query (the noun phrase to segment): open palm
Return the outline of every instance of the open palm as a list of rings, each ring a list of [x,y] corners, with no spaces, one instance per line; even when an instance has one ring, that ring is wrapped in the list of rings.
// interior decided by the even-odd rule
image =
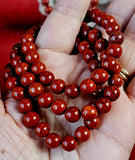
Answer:
[[[101,126],[96,130],[91,131],[91,138],[86,142],[78,145],[78,148],[72,152],[66,152],[60,147],[50,150],[45,146],[44,140],[36,137],[32,129],[27,129],[22,123],[22,115],[17,110],[17,104],[11,97],[5,101],[6,110],[4,109],[2,100],[0,103],[0,138],[1,142],[0,149],[0,157],[4,160],[23,160],[27,159],[32,160],[55,160],[60,159],[67,160],[87,160],[89,159],[96,160],[100,159],[105,160],[115,160],[119,159],[123,160],[127,160],[130,154],[131,149],[134,143],[135,135],[134,133],[135,129],[134,123],[135,119],[135,79],[133,79],[127,89],[127,94],[121,87],[121,97],[115,102],[113,102],[111,111],[107,114],[101,115]],[[79,4],[72,0],[73,1],[60,0],[57,5],[56,8],[46,21],[40,32],[36,42],[39,47],[39,52],[41,60],[46,64],[48,70],[52,71],[55,75],[56,78],[62,78],[67,84],[75,82],[79,84],[82,79],[89,78],[90,74],[85,63],[83,61],[80,55],[69,55],[72,49],[74,41],[90,0],[85,1],[81,0]],[[64,118],[64,116],[54,116],[48,108],[44,110],[40,109],[40,113],[41,119],[46,120],[51,126],[51,131],[56,132],[63,136],[67,133],[72,134],[77,127],[83,123],[82,119],[78,122],[74,124],[68,123]],[[132,40],[135,35],[127,35],[129,26],[126,31],[127,37],[123,45],[124,51],[123,57],[120,59],[122,66],[126,66],[128,71],[133,74],[135,69],[135,65],[131,63],[135,56],[132,51],[135,50],[135,46]],[[65,95],[60,95],[68,102],[68,106],[75,105],[80,108],[89,102],[89,98],[87,97],[80,96],[74,100],[66,99]],[[127,51],[129,55],[126,55]]]

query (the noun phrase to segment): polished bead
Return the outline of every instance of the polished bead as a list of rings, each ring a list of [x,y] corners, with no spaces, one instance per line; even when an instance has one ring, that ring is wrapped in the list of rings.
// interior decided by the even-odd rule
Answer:
[[[50,87],[52,91],[53,92],[57,94],[59,94],[63,92],[64,92],[65,86],[66,85],[64,81],[61,79],[57,79],[53,80],[50,86]]]
[[[33,108],[33,106],[31,100],[27,98],[25,98],[21,100],[18,104],[18,108],[19,112],[24,113],[30,112]]]
[[[29,52],[36,51],[36,47],[34,43],[30,42],[26,43],[23,43],[21,47],[21,50],[23,54],[25,54]]]
[[[8,78],[12,76],[12,73],[11,68],[7,67],[9,68],[5,68],[2,74],[2,77],[6,82]]]
[[[53,148],[57,148],[60,144],[61,140],[60,136],[56,133],[51,133],[46,137],[45,141],[48,148],[52,149]]]
[[[105,50],[101,52],[100,55],[100,60],[103,61],[107,56],[107,51]]]
[[[11,60],[11,63],[12,67],[17,67],[15,66],[19,63],[21,63],[21,56],[17,56]]]
[[[19,55],[18,52],[18,50],[14,49],[10,52],[9,57],[10,57],[10,61],[11,60],[15,58],[15,57]]]
[[[112,74],[114,75],[110,76],[108,81],[110,85],[116,86],[119,87],[123,85],[123,81],[122,77],[118,74]]]
[[[88,121],[92,119],[97,117],[98,113],[96,108],[92,105],[86,105],[82,108],[81,112],[81,116],[82,114],[83,119]]]
[[[103,98],[99,98],[96,103],[96,106],[97,108],[100,113],[106,113],[110,111],[111,107],[111,101],[107,98],[105,97],[101,97]]]
[[[96,54],[95,50],[91,49],[87,49],[84,53],[83,56],[83,60],[87,63],[89,63],[92,59],[96,59],[97,57],[97,52]]]
[[[95,69],[100,68],[100,61],[98,60],[91,60],[88,66],[89,69],[92,73]]]
[[[104,91],[104,96],[108,98],[112,101],[114,101],[118,99],[120,95],[120,91],[118,87],[116,86],[109,86],[105,88]]]
[[[112,32],[119,31],[121,30],[119,24],[115,22],[111,22],[113,23],[108,23],[106,27],[106,32],[109,36]]]
[[[34,131],[37,136],[41,138],[45,137],[49,134],[50,130],[50,129],[49,125],[45,122],[40,122],[35,126]]]
[[[8,90],[13,90],[16,86],[17,88],[17,83],[18,85],[17,81],[17,77],[9,77],[7,81],[6,82],[6,86]]]
[[[91,0],[90,4],[91,6],[95,6],[98,5],[98,0]]]
[[[54,9],[50,6],[48,6],[45,8],[45,12],[48,14],[50,14],[53,10]]]
[[[114,43],[110,45],[109,45],[107,49],[107,56],[112,56],[116,58],[119,58],[122,54],[122,47],[118,44]]]
[[[35,74],[33,74],[29,72],[25,72],[25,74],[24,72],[20,79],[22,85],[24,86],[28,86],[34,82],[35,82],[35,78],[36,79],[34,75]]]
[[[124,37],[123,33],[119,31],[114,31],[116,32],[112,32],[109,36],[109,43],[112,43],[110,44],[115,43],[122,45],[121,44],[123,43],[124,39]]]
[[[69,136],[64,137],[62,140],[61,145],[64,150],[69,151],[74,151],[72,150],[76,149],[77,146],[77,142],[73,136],[67,135]]]
[[[13,51],[14,49],[18,51],[21,51],[21,43],[16,43],[12,48]]]
[[[28,64],[23,62],[22,63],[18,63],[15,68],[15,71],[18,76],[21,76],[23,73],[28,71]]]
[[[79,96],[80,92],[79,86],[77,84],[73,83],[73,84],[66,85],[65,90],[65,95],[70,98],[75,98]]]
[[[37,96],[39,96],[44,90],[44,88],[41,83],[35,82],[33,83],[29,86],[29,94],[34,97]]]
[[[26,53],[25,59],[27,62],[28,63],[34,63],[39,61],[39,53],[36,51],[32,51],[34,52],[30,52]]]
[[[38,75],[45,71],[46,69],[46,68],[45,64],[41,62],[36,62],[38,63],[33,63],[31,67],[31,71],[36,75]]]
[[[86,50],[90,48],[90,43],[87,41],[84,41],[80,42],[80,43],[78,47],[79,53],[83,54]]]
[[[49,0],[42,0],[41,3],[42,1],[42,5],[47,6],[49,5]]]
[[[74,123],[72,122],[77,122],[80,118],[81,117],[81,113],[78,107],[74,106],[70,106],[70,107],[66,109],[65,114],[65,119],[68,121]]]
[[[95,44],[98,39],[102,38],[102,34],[100,30],[96,29],[91,30],[88,34],[88,39],[90,43]]]
[[[107,50],[108,42],[106,39],[102,38],[102,39],[97,40],[94,46],[94,47],[97,52],[101,52],[105,50],[106,48]]]
[[[47,86],[51,84],[51,83],[54,79],[54,74],[52,72],[48,71],[45,71],[41,73],[39,79],[42,84],[47,85]]]
[[[102,69],[96,69],[91,75],[91,79],[93,80],[98,84],[102,84],[108,81],[108,78],[109,76],[107,71],[101,68]]]
[[[51,108],[52,112],[56,114],[57,115],[62,115],[65,111],[67,107],[67,105],[65,101],[61,99],[57,99],[53,101],[51,105]]]
[[[84,121],[85,126],[90,129],[97,129],[98,128],[100,124],[100,120],[99,117],[97,117],[88,121]]]
[[[89,94],[94,92],[96,89],[96,85],[94,81],[90,79],[85,79],[81,82],[80,87],[81,93],[85,94]]]
[[[75,131],[75,138],[80,142],[86,142],[90,137],[90,131],[87,127],[83,126],[78,127]]]
[[[101,26],[105,29],[108,23],[110,23],[115,22],[115,18],[110,15],[106,15],[102,18],[101,22]]]
[[[117,62],[117,63],[115,67],[113,72],[119,74],[121,70],[121,66],[120,63]]]
[[[12,93],[12,97],[17,101],[19,101],[23,99],[24,97],[24,89],[21,87],[17,87],[13,89]]]
[[[44,92],[43,94],[42,92],[38,98],[38,103],[41,107],[46,108],[50,107],[51,103],[53,102],[53,98],[52,94],[48,92]]]
[[[27,33],[25,34],[21,37],[21,43],[23,43],[34,42],[34,39],[32,35]]]
[[[90,13],[90,17],[92,21],[93,19],[93,22],[97,13],[102,12],[100,10],[96,8],[97,9],[93,9]]]
[[[97,25],[101,26],[101,24],[102,18],[106,16],[106,13],[102,12],[100,12],[96,14],[94,20]]]
[[[32,111],[27,113],[26,113],[23,118],[23,123],[26,125],[24,126],[30,127],[34,127],[37,123],[38,125],[38,123],[40,119],[39,115],[38,114],[38,113]]]
[[[83,38],[87,38],[88,36],[89,31],[93,29],[92,28],[88,26],[86,26],[81,29],[81,34]]]
[[[102,96],[103,94],[103,89],[101,85],[97,85],[96,88],[96,90],[90,95],[94,98],[98,98]]]
[[[111,56],[106,57],[104,60],[103,60],[101,64],[102,68],[103,68],[108,71],[114,72],[117,62],[115,58]]]

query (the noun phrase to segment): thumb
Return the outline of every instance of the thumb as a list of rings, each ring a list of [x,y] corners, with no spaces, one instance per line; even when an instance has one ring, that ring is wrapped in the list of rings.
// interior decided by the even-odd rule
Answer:
[[[129,98],[135,103],[135,77],[133,77],[133,78],[129,85],[128,86],[126,91]]]

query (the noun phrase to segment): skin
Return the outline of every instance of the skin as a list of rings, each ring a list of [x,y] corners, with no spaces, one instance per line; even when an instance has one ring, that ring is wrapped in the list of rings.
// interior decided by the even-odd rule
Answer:
[[[95,160],[128,160],[132,148],[135,141],[135,124],[134,126],[135,118],[135,78],[133,78],[125,91],[121,86],[121,96],[117,101],[112,103],[112,108],[110,112],[101,116],[101,124],[98,129],[91,131],[91,138],[86,142],[78,145],[77,149],[70,153],[65,151],[60,146],[56,149],[50,150],[45,146],[44,140],[36,137],[32,129],[26,128],[22,123],[22,114],[17,111],[17,104],[11,97],[10,92],[5,101],[0,100],[0,158],[3,160],[55,160],[67,160],[71,159],[78,160],[86,160],[90,159]],[[39,48],[38,50],[42,61],[46,64],[48,70],[52,71],[55,75],[56,78],[62,78],[67,83],[71,83],[75,82],[79,84],[84,78],[88,78],[90,75],[86,65],[79,55],[69,55],[73,47],[74,42],[80,26],[89,4],[89,0],[59,0],[59,2],[54,10],[43,25],[36,42]],[[122,46],[123,48],[123,54],[120,60],[122,67],[127,69],[131,76],[134,74],[135,68],[134,58],[135,46],[134,42],[135,40],[135,29],[133,25],[135,22],[135,16],[134,12],[135,8],[135,0],[130,0],[130,6],[128,1],[124,0],[113,0],[108,9],[107,12],[115,17],[120,24],[125,35],[125,40]],[[41,119],[47,121],[51,126],[51,132],[56,132],[63,136],[68,133],[72,135],[76,127],[82,124],[82,120],[74,124],[71,124],[65,121],[64,116],[55,117],[49,110],[42,110],[42,115],[40,111]],[[89,102],[88,97],[81,96],[74,100],[68,100],[68,106],[72,105],[76,105],[80,108]],[[62,97],[67,100],[63,94]],[[121,8],[125,8],[122,11]]]

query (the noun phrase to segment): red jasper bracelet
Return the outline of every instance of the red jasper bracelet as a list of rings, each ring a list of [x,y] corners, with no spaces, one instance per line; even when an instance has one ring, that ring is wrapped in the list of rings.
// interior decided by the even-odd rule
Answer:
[[[40,29],[39,25],[33,27],[22,36],[21,42],[13,46],[10,56],[11,63],[6,66],[3,74],[3,78],[6,82],[7,88],[12,91],[12,96],[15,100],[19,101],[18,106],[18,110],[22,113],[24,113],[23,122],[27,127],[34,127],[34,131],[37,136],[41,138],[46,137],[45,141],[48,148],[57,148],[60,144],[67,151],[73,151],[77,146],[77,141],[84,142],[90,138],[90,129],[97,129],[100,123],[99,114],[109,112],[111,108],[111,101],[117,100],[120,95],[119,87],[123,85],[123,79],[119,74],[121,70],[121,67],[117,60],[122,55],[122,50],[121,45],[124,39],[123,35],[120,30],[120,28],[113,17],[102,12],[94,7],[97,5],[97,0],[93,0],[82,25],[75,44],[72,54],[82,54],[82,57],[87,64],[91,74],[90,78],[84,80],[78,85],[74,83],[72,84],[67,84],[61,79],[56,79],[53,73],[46,70],[46,65],[39,61],[39,55],[36,49],[34,42]],[[74,131],[74,136],[68,135],[62,139],[57,133],[50,133],[50,126],[45,122],[41,122],[39,114],[35,112],[33,102],[34,101],[33,97],[37,97],[37,102],[40,107],[45,108],[50,107],[53,113],[60,116],[60,115],[64,114],[67,121],[71,123],[75,123],[82,117],[84,120],[84,126],[80,126]],[[81,112],[77,106],[67,106],[67,103],[62,99],[54,99],[52,92],[56,94],[64,93],[68,98],[73,99],[77,97],[81,94],[88,95],[93,98],[90,103],[82,107]],[[109,37],[108,40],[104,39],[100,30],[87,26],[87,23],[91,21],[104,28]],[[42,0],[43,5],[48,6],[49,2],[48,0]],[[49,87],[51,91],[45,92],[44,87]],[[46,12],[50,13],[50,8]]]

